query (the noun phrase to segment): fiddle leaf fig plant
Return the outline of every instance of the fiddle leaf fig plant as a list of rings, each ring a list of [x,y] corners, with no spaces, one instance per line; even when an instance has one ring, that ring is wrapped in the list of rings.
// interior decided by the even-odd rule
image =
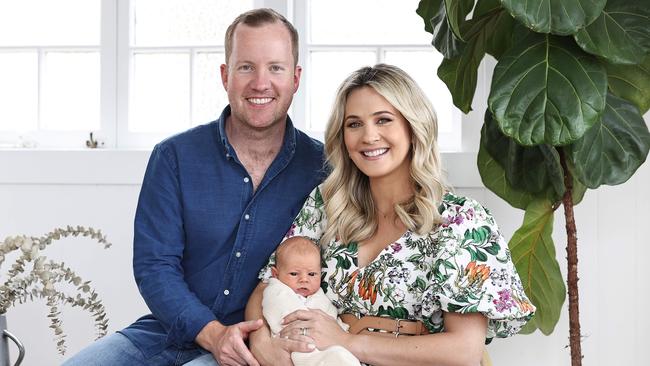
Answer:
[[[577,274],[577,235],[573,207],[581,202],[587,190],[626,182],[645,161],[650,149],[650,132],[642,116],[650,107],[650,0],[421,0],[416,11],[424,21],[425,30],[433,35],[432,45],[445,57],[438,68],[438,75],[451,92],[454,104],[465,113],[471,111],[477,80],[478,68],[487,53],[497,60],[491,83],[478,152],[478,169],[485,186],[514,207],[525,211],[523,223],[510,240],[509,247],[528,296],[537,307],[537,313],[521,333],[530,333],[538,329],[544,334],[551,334],[558,322],[568,288],[571,356],[572,366],[581,365],[578,279]],[[562,206],[566,222],[568,272],[566,281],[562,278],[551,235],[554,222],[554,212]]]
[[[91,286],[89,281],[84,281],[70,268],[63,263],[48,260],[40,253],[49,245],[55,241],[69,237],[88,237],[103,245],[105,249],[111,246],[100,230],[78,226],[68,226],[63,228],[58,228],[40,237],[29,237],[24,235],[10,236],[0,242],[0,266],[4,263],[8,255],[15,251],[19,254],[4,277],[0,278],[0,314],[6,314],[10,307],[40,298],[45,299],[50,312],[47,316],[50,322],[50,327],[53,331],[58,352],[63,355],[66,350],[65,340],[66,336],[62,328],[59,305],[65,304],[75,307],[80,307],[90,313],[94,319],[97,339],[107,334],[108,320],[104,307],[97,294]],[[62,283],[72,287],[76,290],[71,294],[66,293],[60,288]]]

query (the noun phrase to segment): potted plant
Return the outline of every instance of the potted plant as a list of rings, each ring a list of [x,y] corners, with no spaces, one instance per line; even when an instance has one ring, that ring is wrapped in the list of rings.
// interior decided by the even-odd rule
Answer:
[[[647,2],[620,0],[563,0],[547,1],[508,0],[421,0],[416,12],[423,18],[426,30],[434,35],[432,43],[445,57],[436,72],[450,90],[455,105],[465,113],[470,112],[476,86],[478,66],[487,53],[497,60],[492,80],[478,154],[478,168],[485,186],[514,207],[525,211],[524,222],[509,242],[514,261],[525,285],[525,292],[537,307],[536,317],[521,331],[529,334],[537,329],[549,335],[558,321],[566,293],[551,235],[555,210],[562,206],[566,217],[571,365],[581,365],[581,358],[577,265],[577,233],[573,210],[588,189],[625,183],[646,159],[650,146],[650,134],[642,116],[650,106],[650,7]]]
[[[18,252],[18,257],[7,272],[0,280],[0,316],[4,317],[10,307],[38,298],[45,299],[49,310],[48,316],[58,351],[62,355],[66,350],[65,340],[66,336],[63,332],[59,306],[65,304],[75,307],[80,307],[90,312],[93,318],[98,339],[106,334],[108,323],[104,307],[96,292],[91,287],[89,281],[84,281],[71,269],[64,264],[48,259],[40,253],[51,243],[64,238],[81,236],[93,239],[106,248],[111,246],[100,230],[80,226],[74,227],[68,226],[64,228],[58,228],[40,237],[30,237],[23,235],[6,237],[0,244],[0,267],[11,252]],[[56,284],[69,283],[76,291],[72,294],[68,294]]]

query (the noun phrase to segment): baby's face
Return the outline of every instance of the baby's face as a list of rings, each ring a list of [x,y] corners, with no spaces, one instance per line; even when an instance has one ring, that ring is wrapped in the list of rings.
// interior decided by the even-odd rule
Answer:
[[[320,259],[318,256],[310,255],[301,255],[297,253],[289,253],[283,253],[285,257],[278,267],[273,271],[276,278],[291,288],[296,293],[306,297],[312,295],[317,292],[320,287],[321,274]]]

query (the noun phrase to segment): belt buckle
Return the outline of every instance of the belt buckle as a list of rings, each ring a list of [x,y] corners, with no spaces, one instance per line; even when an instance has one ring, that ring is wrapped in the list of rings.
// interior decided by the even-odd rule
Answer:
[[[395,333],[395,337],[398,338],[400,334],[400,328],[402,327],[401,322],[404,319],[396,319],[396,328],[394,332]]]

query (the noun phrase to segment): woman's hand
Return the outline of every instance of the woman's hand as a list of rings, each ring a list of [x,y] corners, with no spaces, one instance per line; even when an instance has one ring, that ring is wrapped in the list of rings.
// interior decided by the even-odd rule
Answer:
[[[351,336],[340,327],[336,320],[321,310],[315,309],[309,310],[299,310],[291,313],[286,316],[283,321],[284,327],[278,336],[287,338],[292,340],[313,343],[320,351],[334,345],[340,345],[347,348]]]

